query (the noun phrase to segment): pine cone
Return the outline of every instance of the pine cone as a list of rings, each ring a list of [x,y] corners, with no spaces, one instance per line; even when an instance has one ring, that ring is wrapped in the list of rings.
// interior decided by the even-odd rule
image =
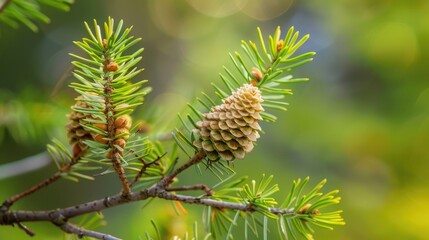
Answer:
[[[236,158],[243,159],[246,153],[248,153],[253,149],[255,141],[260,137],[259,133],[260,129],[259,122],[262,118],[259,113],[265,110],[261,105],[262,99],[260,90],[256,87],[246,83],[231,95],[223,100],[223,104],[212,107],[211,112],[204,114],[205,120],[197,122],[198,129],[193,130],[199,136],[193,143],[197,148],[202,149],[206,152],[208,159],[214,161],[220,158],[227,160],[232,160]]]

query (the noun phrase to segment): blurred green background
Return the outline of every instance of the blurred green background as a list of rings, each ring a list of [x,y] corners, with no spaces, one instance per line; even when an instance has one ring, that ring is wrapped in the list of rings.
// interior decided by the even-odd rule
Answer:
[[[140,77],[148,79],[155,90],[147,97],[147,105],[164,106],[162,120],[174,122],[176,112],[200,91],[210,89],[210,81],[217,81],[223,65],[229,65],[228,52],[239,50],[241,38],[256,41],[256,28],[258,25],[267,36],[279,25],[285,30],[292,25],[303,34],[309,33],[311,37],[301,51],[318,51],[315,60],[293,72],[297,77],[310,77],[310,82],[291,86],[294,90],[287,113],[279,113],[279,123],[263,125],[266,134],[258,142],[258,147],[243,161],[235,161],[235,169],[239,174],[258,179],[262,173],[273,174],[285,194],[294,178],[310,176],[314,184],[324,178],[328,179],[327,190],[341,189],[343,215],[347,223],[333,230],[316,230],[315,239],[428,239],[429,167],[429,67],[429,1],[383,0],[304,1],[280,0],[197,0],[177,1],[169,0],[89,1],[77,0],[68,13],[43,8],[53,23],[40,26],[39,34],[22,27],[18,31],[0,24],[0,165],[42,152],[51,137],[65,138],[64,126],[67,121],[65,117],[76,94],[66,86],[72,81],[69,52],[79,52],[72,42],[87,35],[82,23],[96,18],[100,23],[111,16],[117,20],[124,19],[126,25],[134,25],[133,35],[144,38],[140,45],[145,48],[141,65],[146,69]],[[137,239],[151,229],[150,218],[166,224],[168,231],[179,233],[193,228],[179,221],[183,219],[191,223],[200,216],[191,214],[184,217],[177,217],[171,205],[163,201],[156,201],[148,208],[141,210],[142,202],[104,211],[109,225],[99,230],[127,239]],[[114,175],[98,178],[96,182],[83,182],[79,184],[62,181],[17,203],[15,209],[47,209],[72,205],[116,193],[120,187]],[[50,175],[55,169],[50,165],[33,172],[0,180],[0,199],[5,199]],[[32,239],[61,239],[63,234],[54,226],[46,223],[28,223],[37,235]],[[28,239],[24,232],[16,228],[0,226],[0,239]],[[200,181],[201,177],[189,170],[186,181]],[[148,117],[142,108],[139,116]]]

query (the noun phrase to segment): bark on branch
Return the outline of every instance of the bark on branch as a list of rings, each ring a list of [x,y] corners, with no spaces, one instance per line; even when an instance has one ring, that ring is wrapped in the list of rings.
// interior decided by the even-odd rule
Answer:
[[[151,198],[158,198],[183,202],[183,203],[194,204],[209,206],[220,208],[253,212],[254,210],[252,206],[248,204],[231,202],[226,202],[215,200],[208,198],[203,198],[170,193],[163,188],[157,185],[155,185],[148,189],[137,192],[132,192],[129,194],[129,198],[124,198],[121,193],[101,199],[65,208],[45,211],[25,211],[21,210],[13,211],[0,212],[0,225],[9,225],[20,222],[47,221],[56,222],[59,216],[66,220],[78,216],[89,213],[101,211],[105,209],[115,207],[127,203],[141,201]],[[289,214],[294,212],[294,209],[285,209],[271,208],[270,211],[275,214]]]
[[[204,184],[194,184],[196,185],[184,186],[178,186],[165,188],[167,189],[165,190],[171,192],[184,191],[201,190],[205,192],[206,193],[205,196],[212,196],[213,194],[212,190],[206,185]]]
[[[194,190],[199,189],[210,192],[210,189],[205,185],[199,184],[190,186],[178,187],[170,187],[172,180],[179,174],[191,166],[200,162],[204,159],[205,153],[201,151],[196,154],[184,164],[176,169],[170,174],[165,177],[158,183],[149,188],[136,192],[131,192],[125,197],[122,193],[85,203],[69,207],[44,211],[9,210],[6,204],[0,210],[0,225],[12,225],[17,224],[22,227],[22,222],[46,221],[51,222],[58,226],[64,231],[68,233],[73,233],[79,236],[88,236],[100,239],[119,239],[109,235],[87,230],[71,224],[67,222],[71,218],[90,213],[97,212],[124,204],[145,200],[149,198],[158,198],[168,200],[179,201],[184,203],[201,205],[224,209],[237,210],[249,212],[255,212],[253,204],[234,202],[227,202],[210,199],[209,195],[202,197],[198,197],[175,194],[168,191],[177,190]],[[268,210],[272,213],[281,215],[294,213],[294,209],[285,209],[271,208]]]
[[[66,222],[67,223],[65,223],[58,225],[54,223],[56,225],[62,230],[65,232],[75,234],[80,238],[82,238],[84,236],[92,237],[97,239],[112,240],[122,240],[119,238],[117,238],[108,234],[106,234],[94,231],[88,230]]]

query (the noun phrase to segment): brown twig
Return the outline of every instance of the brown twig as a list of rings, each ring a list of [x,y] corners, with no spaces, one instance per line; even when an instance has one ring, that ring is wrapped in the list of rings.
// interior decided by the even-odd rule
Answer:
[[[130,184],[129,186],[128,180],[126,176],[125,171],[122,166],[119,158],[118,155],[119,154],[116,149],[112,143],[112,158],[113,166],[115,170],[118,175],[121,182],[122,188],[122,193],[125,197],[129,195],[131,191]]]
[[[115,111],[112,98],[113,90],[112,86],[113,77],[107,74],[112,71],[108,69],[111,62],[110,57],[105,53],[102,57],[104,57],[103,70],[106,75],[103,80],[106,80],[106,84],[104,85],[105,103],[105,114],[107,121],[107,131],[108,145],[111,152],[111,158],[113,165],[113,167],[117,174],[121,182],[123,196],[128,196],[131,191],[131,189],[126,176],[125,171],[121,164],[121,160],[118,154],[121,154],[115,146],[114,142],[116,134],[115,119],[114,115]],[[108,50],[106,44],[104,47],[105,52]]]
[[[120,154],[114,143],[115,133],[116,129],[114,125],[115,120],[112,114],[108,112],[113,113],[112,100],[111,98],[105,98],[106,109],[107,123],[107,138],[109,138],[108,144],[110,149],[112,158],[111,158],[113,165],[114,169],[119,177],[122,187],[122,192],[124,196],[127,196],[131,191],[125,172],[121,164],[121,161],[119,155]],[[108,85],[105,89],[105,93],[110,96],[112,94],[111,89]]]
[[[6,207],[6,209],[10,208],[14,203],[20,199],[29,195],[39,190],[44,187],[45,187],[59,179],[61,176],[62,171],[59,171],[57,172],[49,178],[30,188],[22,192],[11,197],[5,201],[3,202],[2,207]]]
[[[77,238],[82,238],[85,236],[92,237],[97,239],[112,240],[122,240],[119,238],[117,238],[108,234],[106,234],[98,232],[85,229],[72,224],[71,223],[65,222],[66,223],[58,224],[58,225],[54,223],[56,225],[65,232],[75,234],[79,237]]]
[[[11,197],[5,201],[3,203],[0,207],[0,211],[4,211],[8,209],[17,201],[43,188],[60,179],[62,173],[67,172],[72,168],[72,166],[78,162],[81,156],[82,155],[78,155],[73,158],[69,164],[65,166],[50,177],[28,189],[22,192]]]
[[[12,0],[5,0],[0,6],[0,14],[5,8],[6,10],[7,5],[12,2],[10,1]]]
[[[47,211],[14,211],[0,212],[0,225],[8,225],[20,222],[45,221],[56,222],[59,215],[64,219],[68,219],[85,214],[94,212],[98,212],[105,209],[124,204],[128,202],[144,200],[150,197],[147,191],[141,191],[130,194],[130,199],[124,199],[121,193],[108,197],[101,199],[65,208],[59,209],[55,209]]]
[[[19,222],[49,221],[52,222],[57,221],[59,215],[64,219],[69,219],[78,216],[94,212],[98,212],[108,208],[110,208],[132,202],[142,201],[151,198],[160,198],[168,200],[174,200],[186,203],[202,205],[234,210],[251,211],[255,210],[250,205],[242,203],[220,201],[207,198],[202,198],[198,197],[174,194],[169,192],[157,185],[151,186],[151,188],[137,192],[131,192],[128,199],[123,198],[122,194],[117,194],[112,196],[86,203],[65,208],[45,211],[24,211],[20,210],[16,211],[12,211],[0,212],[0,225],[10,225]],[[294,213],[295,209],[288,209],[270,208],[270,212],[277,214],[287,214]]]
[[[165,190],[169,192],[185,191],[200,190],[204,191],[206,193],[205,196],[212,196],[213,194],[212,190],[206,185],[204,184],[197,184],[195,185],[185,186],[167,187]]]
[[[191,166],[196,164],[200,162],[205,158],[206,154],[203,150],[202,150],[198,152],[184,164],[162,179],[159,184],[163,185],[164,188],[170,184],[171,184],[173,179],[179,174]]]
[[[167,153],[162,154],[164,155],[159,156],[154,160],[151,162],[147,163],[144,159],[140,159],[143,164],[142,168],[141,169],[136,175],[133,180],[129,183],[130,188],[140,179],[143,174],[147,169],[149,167],[154,164],[157,165],[159,164],[159,160],[164,157]]]
[[[23,223],[18,222],[17,224],[19,228],[23,230],[25,233],[31,237],[33,237],[35,235],[34,232],[32,232],[29,228],[22,224]]]

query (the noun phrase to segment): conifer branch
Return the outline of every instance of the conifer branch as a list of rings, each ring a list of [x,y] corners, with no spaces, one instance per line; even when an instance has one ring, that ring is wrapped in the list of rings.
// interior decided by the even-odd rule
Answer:
[[[180,201],[185,203],[202,205],[214,207],[221,209],[227,209],[253,212],[254,210],[252,205],[234,202],[220,201],[208,198],[204,198],[182,195],[175,194],[168,192],[166,188],[158,184],[147,189],[136,192],[130,192],[129,197],[124,199],[121,193],[101,199],[65,208],[56,209],[45,211],[23,211],[21,210],[0,212],[0,225],[11,225],[15,223],[22,222],[44,221],[59,222],[59,219],[65,221],[71,218],[90,213],[100,211],[128,203],[146,200],[150,198],[157,198]],[[274,214],[289,214],[294,212],[294,209],[288,209],[270,208],[270,212]]]
[[[34,32],[38,32],[38,27],[35,22],[40,21],[46,23],[50,23],[50,18],[41,11],[41,6],[43,5],[52,7],[63,11],[67,11],[70,9],[70,5],[75,1],[73,0],[37,0],[39,1],[31,0],[4,0],[0,5],[0,21],[16,29],[20,24],[23,24]]]
[[[8,199],[0,207],[0,225],[17,225],[29,235],[35,234],[24,226],[21,222],[47,221],[57,225],[63,232],[75,234],[79,237],[87,236],[102,239],[119,239],[109,235],[93,231],[86,225],[77,226],[67,222],[72,218],[129,203],[157,198],[180,203],[196,204],[207,207],[206,227],[216,238],[215,233],[226,229],[228,238],[238,218],[249,216],[254,220],[254,215],[260,213],[264,218],[264,239],[268,233],[267,218],[278,220],[279,232],[288,240],[290,232],[293,239],[302,236],[308,239],[313,232],[310,224],[330,229],[335,225],[343,225],[344,221],[340,215],[342,211],[324,212],[319,210],[339,203],[338,189],[325,194],[319,192],[327,180],[322,181],[308,193],[302,191],[310,179],[296,180],[289,194],[281,205],[272,196],[280,190],[277,184],[271,184],[272,176],[241,186],[246,177],[229,182],[233,177],[219,177],[220,182],[212,187],[200,183],[184,186],[172,186],[180,174],[190,167],[203,163],[213,173],[235,172],[229,166],[236,159],[243,159],[254,147],[262,132],[260,121],[274,121],[278,119],[265,109],[286,110],[287,103],[281,99],[292,93],[284,84],[308,80],[303,78],[294,78],[288,73],[291,69],[311,61],[314,51],[294,56],[297,49],[309,38],[307,34],[299,40],[299,33],[290,28],[285,37],[281,38],[280,28],[276,29],[274,36],[269,36],[269,44],[265,44],[261,31],[258,29],[260,49],[252,42],[242,42],[242,47],[248,59],[244,59],[238,52],[230,55],[235,68],[235,74],[225,67],[226,76],[221,74],[224,89],[212,83],[217,97],[216,101],[203,92],[204,100],[197,98],[197,102],[206,109],[203,114],[196,105],[188,104],[190,112],[184,121],[179,115],[183,127],[171,133],[175,143],[172,147],[171,154],[167,157],[164,143],[151,141],[148,136],[143,137],[139,134],[138,125],[133,127],[131,115],[135,108],[143,103],[143,98],[151,89],[141,87],[146,81],[129,81],[142,71],[135,66],[141,59],[142,48],[130,54],[123,53],[141,39],[129,35],[131,27],[122,31],[123,21],[114,29],[114,20],[110,18],[104,25],[105,33],[102,37],[101,28],[94,19],[94,30],[85,22],[89,37],[74,43],[87,53],[87,57],[69,54],[77,60],[72,62],[76,68],[73,74],[78,81],[69,84],[79,95],[68,117],[70,121],[66,127],[72,152],[58,141],[54,141],[54,145],[48,145],[48,152],[59,170],[53,176],[29,189]],[[84,175],[79,171],[105,170],[100,174],[117,173],[122,187],[121,193],[70,207],[41,211],[9,210],[13,203],[49,185],[62,177],[76,181],[80,178],[94,179],[93,175]],[[178,191],[190,191],[201,190],[206,193],[198,197],[174,193]],[[179,155],[178,150],[182,150],[190,158],[175,169]],[[227,215],[233,212],[235,216],[233,220]],[[257,235],[256,225],[252,230]],[[224,224],[232,223],[228,229]],[[246,66],[250,62],[254,67]],[[134,185],[140,181],[138,188]]]
[[[131,134],[132,122],[131,114],[137,106],[143,104],[143,97],[149,92],[151,88],[140,88],[146,81],[131,82],[130,80],[143,70],[134,66],[142,59],[138,55],[142,52],[142,48],[131,54],[124,54],[126,50],[142,39],[128,36],[132,27],[122,30],[123,22],[121,21],[114,27],[114,19],[110,18],[104,23],[105,35],[101,34],[101,26],[94,20],[94,30],[85,22],[89,37],[74,43],[89,55],[90,59],[73,54],[69,54],[78,60],[72,62],[77,68],[74,72],[74,76],[80,81],[70,84],[80,95],[72,108],[73,112],[69,116],[71,121],[67,126],[69,141],[82,151],[88,152],[85,159],[89,162],[83,168],[91,167],[95,164],[103,168],[109,161],[120,180],[123,195],[126,197],[131,191],[125,167],[129,161],[134,161],[141,158],[139,155],[135,156],[135,151],[144,155],[145,151],[134,149],[132,154],[128,140]],[[144,141],[136,144],[137,138],[133,143],[145,148]]]
[[[111,150],[111,158],[114,168],[120,179],[124,196],[127,196],[131,191],[130,185],[126,176],[125,171],[121,164],[121,160],[119,156],[120,152],[118,150],[115,146],[115,140],[116,132],[114,112],[113,100],[111,96],[113,92],[113,87],[111,86],[113,82],[113,76],[108,74],[111,70],[109,68],[113,63],[117,65],[116,63],[112,62],[110,58],[106,53],[109,49],[107,43],[104,46],[104,52],[103,56],[104,58],[103,67],[103,71],[105,75],[104,79],[105,81],[104,89],[105,99],[105,116],[107,120],[107,133],[108,145]],[[105,43],[109,40],[105,39]]]
[[[282,216],[296,222],[295,224],[300,224],[300,220],[305,223],[310,222],[320,226],[326,226],[326,224],[343,225],[343,221],[338,214],[340,212],[321,213],[319,209],[339,202],[339,198],[332,196],[338,192],[336,190],[324,195],[318,192],[326,181],[322,181],[307,195],[300,196],[303,185],[300,188],[300,180],[296,181],[287,200],[280,208],[264,206],[261,201],[268,201],[270,195],[276,191],[273,187],[268,187],[271,177],[266,180],[261,182],[254,193],[259,195],[256,199],[238,198],[222,198],[208,194],[202,197],[198,197],[175,194],[168,191],[177,190],[191,190],[199,188],[207,190],[209,188],[202,184],[185,187],[169,187],[170,180],[188,168],[200,162],[205,156],[203,152],[198,152],[191,159],[168,175],[158,183],[149,188],[135,192],[130,192],[126,199],[121,193],[101,199],[69,207],[44,211],[13,211],[6,209],[0,210],[0,225],[11,225],[24,222],[45,221],[52,222],[60,227],[63,231],[80,235],[86,235],[94,237],[106,237],[111,236],[82,229],[73,225],[66,224],[69,219],[89,213],[99,212],[106,209],[133,202],[142,201],[152,198],[157,198],[174,201],[211,207],[224,210],[233,210],[252,213],[259,212],[265,215],[270,215],[275,218]],[[307,177],[303,183],[304,186],[308,181]],[[235,188],[236,183],[232,183],[231,187]],[[315,201],[313,205],[309,203],[311,200]]]

